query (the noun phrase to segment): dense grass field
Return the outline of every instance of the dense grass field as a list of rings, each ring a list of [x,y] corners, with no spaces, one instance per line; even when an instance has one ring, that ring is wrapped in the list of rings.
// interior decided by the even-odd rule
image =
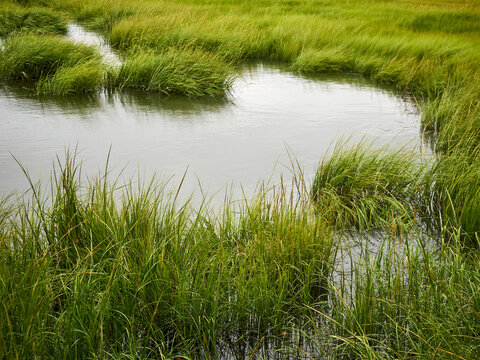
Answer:
[[[429,160],[401,149],[375,148],[369,145],[339,143],[328,157],[318,153],[319,164],[313,184],[307,184],[298,171],[292,184],[259,189],[258,195],[239,204],[226,199],[223,209],[215,209],[207,200],[199,207],[178,200],[177,189],[143,179],[143,186],[118,184],[105,175],[88,182],[81,180],[76,160],[70,159],[57,166],[51,185],[53,196],[45,196],[35,184],[26,195],[4,199],[0,208],[0,358],[46,358],[243,358],[368,359],[478,359],[480,353],[480,1],[270,0],[205,1],[195,0],[6,0],[0,3],[0,81],[33,81],[39,94],[95,93],[106,87],[118,92],[125,88],[191,96],[226,96],[235,74],[235,65],[246,61],[279,60],[299,72],[352,72],[413,96],[422,113],[422,129],[429,137],[436,156]],[[62,38],[69,22],[78,22],[103,35],[123,59],[121,67],[108,67],[94,48],[73,44]]]

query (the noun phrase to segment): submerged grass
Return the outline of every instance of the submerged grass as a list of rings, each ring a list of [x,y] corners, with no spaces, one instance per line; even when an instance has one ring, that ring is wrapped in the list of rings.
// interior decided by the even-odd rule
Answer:
[[[31,191],[13,203],[4,202],[0,208],[0,307],[5,315],[0,318],[0,355],[6,358],[36,356],[44,358],[136,357],[145,358],[217,358],[228,348],[240,358],[257,355],[267,358],[319,358],[404,359],[443,358],[474,359],[480,350],[479,249],[465,242],[462,230],[444,227],[437,238],[429,238],[397,207],[410,202],[406,188],[420,185],[408,176],[416,177],[420,168],[404,152],[372,151],[364,147],[351,149],[348,156],[336,153],[321,168],[323,182],[313,203],[300,180],[299,193],[280,185],[272,191],[262,190],[242,206],[226,202],[223,209],[214,211],[206,201],[196,208],[178,200],[179,189],[169,192],[166,185],[153,182],[144,185],[108,183],[106,175],[85,184],[80,183],[80,168],[67,157],[66,165],[60,165],[52,180],[52,201],[41,195],[41,185],[32,185]],[[371,217],[356,235],[357,246],[342,249],[338,230],[348,229],[350,219],[364,221],[368,217],[355,217],[362,202],[368,202]],[[403,178],[391,172],[394,158],[409,170]],[[372,227],[371,220],[375,225],[375,237],[365,231]],[[350,216],[342,215],[343,208],[349,208]],[[421,168],[425,180],[430,169]],[[356,189],[363,189],[365,194],[356,196]],[[359,178],[350,177],[352,167]],[[346,196],[340,199],[334,189]]]
[[[315,330],[306,335],[313,345],[309,352],[312,357],[335,349],[333,358],[380,359],[476,359],[480,351],[480,288],[479,253],[464,246],[460,237],[447,234],[452,246],[433,247],[431,242],[425,238],[419,241],[421,234],[413,232],[400,236],[384,236],[382,240],[374,245],[376,249],[373,255],[367,241],[360,245],[364,255],[348,264],[354,271],[341,270],[336,282],[331,282],[331,312],[312,307],[312,317],[309,321]],[[313,323],[319,317],[324,320]]]

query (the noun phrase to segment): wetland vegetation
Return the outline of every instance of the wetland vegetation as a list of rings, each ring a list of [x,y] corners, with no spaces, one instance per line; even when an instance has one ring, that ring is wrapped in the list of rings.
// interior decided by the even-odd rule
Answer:
[[[236,71],[234,65],[249,60],[279,60],[299,72],[352,72],[413,96],[422,111],[422,130],[429,134],[435,154],[429,159],[403,149],[377,148],[367,144],[338,143],[332,153],[318,155],[319,163],[312,185],[296,170],[292,184],[260,188],[254,197],[235,204],[227,197],[221,210],[211,205],[206,198],[198,207],[178,198],[178,190],[154,181],[123,185],[108,177],[108,170],[96,179],[82,180],[78,164],[72,156],[57,165],[48,196],[32,180],[30,192],[5,198],[0,207],[0,358],[176,358],[475,359],[480,355],[480,70],[480,3],[476,0],[452,2],[289,0],[270,1],[124,0],[3,1],[0,5],[0,75],[3,81],[34,82],[37,93],[65,94],[95,92],[104,87],[119,91],[125,88],[192,96],[226,96]],[[68,21],[79,22],[103,35],[123,59],[120,67],[108,67],[94,47],[72,43],[63,37]]]

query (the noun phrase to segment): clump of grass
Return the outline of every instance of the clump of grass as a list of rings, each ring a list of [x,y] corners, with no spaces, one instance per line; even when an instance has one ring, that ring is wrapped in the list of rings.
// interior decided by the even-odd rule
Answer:
[[[434,165],[430,170],[426,179],[428,179],[426,190],[427,195],[431,200],[431,217],[430,222],[435,229],[439,232],[447,230],[455,236],[461,237],[464,242],[470,246],[475,247],[480,245],[479,239],[480,225],[480,163],[477,156],[473,161],[471,153],[463,155],[457,153],[454,155],[446,155],[437,160]]]
[[[390,220],[399,216],[403,217],[402,223],[406,223],[410,220],[414,220],[416,210],[415,203],[421,180],[422,169],[415,154],[401,150],[390,150],[386,148],[375,149],[362,143],[349,149],[347,144],[339,142],[330,156],[324,158],[320,163],[316,172],[312,186],[312,198],[321,213],[328,212],[339,229],[351,227],[365,229],[386,225]]]
[[[53,75],[42,78],[38,81],[36,87],[37,93],[41,94],[64,95],[76,93],[87,93],[97,91],[104,81],[104,66],[96,60],[90,61],[71,66],[65,66],[58,68]]]
[[[160,10],[156,9],[156,16],[146,18],[140,9],[135,16],[125,18],[115,24],[108,35],[109,39],[114,46],[123,51],[127,51],[140,46],[143,50],[150,49],[155,50],[169,48],[175,48],[179,49],[192,48],[212,53],[228,61],[237,62],[247,57],[254,56],[258,41],[259,34],[256,26],[222,13],[209,14],[207,15],[198,9],[187,9],[171,2]]]
[[[221,96],[228,92],[232,83],[229,65],[212,55],[196,50],[171,50],[158,54],[151,52],[140,52],[127,57],[124,63],[116,73],[111,75],[110,83],[117,86],[143,89],[149,91],[156,91],[168,94],[180,94],[190,96]]]
[[[65,34],[67,31],[67,23],[62,17],[46,8],[33,7],[29,8],[15,8],[6,10],[0,13],[0,37],[5,37],[14,34],[23,33],[48,34],[52,35],[59,34]]]
[[[36,80],[42,77],[54,74],[57,69],[63,66],[71,66],[90,61],[100,61],[101,59],[97,51],[93,47],[69,42],[57,37],[29,35],[21,35],[9,38],[4,43],[4,48],[0,55],[0,76],[8,80]]]

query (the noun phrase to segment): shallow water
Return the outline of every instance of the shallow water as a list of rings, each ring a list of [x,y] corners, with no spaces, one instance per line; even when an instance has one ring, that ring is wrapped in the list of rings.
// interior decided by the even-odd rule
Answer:
[[[110,146],[112,150],[109,167],[117,173],[125,167],[123,174],[128,177],[138,172],[148,177],[156,173],[163,178],[173,177],[172,182],[177,184],[188,167],[188,173],[183,190],[188,193],[202,184],[204,190],[216,191],[228,184],[242,184],[246,193],[251,193],[261,179],[289,177],[290,151],[304,168],[307,179],[312,177],[315,166],[335,139],[341,136],[351,136],[354,142],[366,137],[382,144],[397,143],[420,148],[420,117],[414,105],[389,91],[376,88],[358,77],[306,78],[270,66],[257,65],[243,69],[235,83],[232,95],[227,99],[192,99],[176,96],[169,97],[135,92],[109,94],[105,92],[97,96],[39,97],[21,86],[0,87],[0,194],[26,189],[27,182],[12,154],[27,168],[34,179],[48,177],[56,156],[63,157],[66,148],[78,148],[78,158],[83,160],[83,174],[94,175],[104,168]]]
[[[107,65],[114,66],[121,65],[121,60],[119,56],[114,52],[102,37],[95,33],[85,30],[82,26],[75,24],[68,24],[68,31],[65,37],[69,40],[78,43],[87,44],[96,47],[102,56],[104,61]]]

